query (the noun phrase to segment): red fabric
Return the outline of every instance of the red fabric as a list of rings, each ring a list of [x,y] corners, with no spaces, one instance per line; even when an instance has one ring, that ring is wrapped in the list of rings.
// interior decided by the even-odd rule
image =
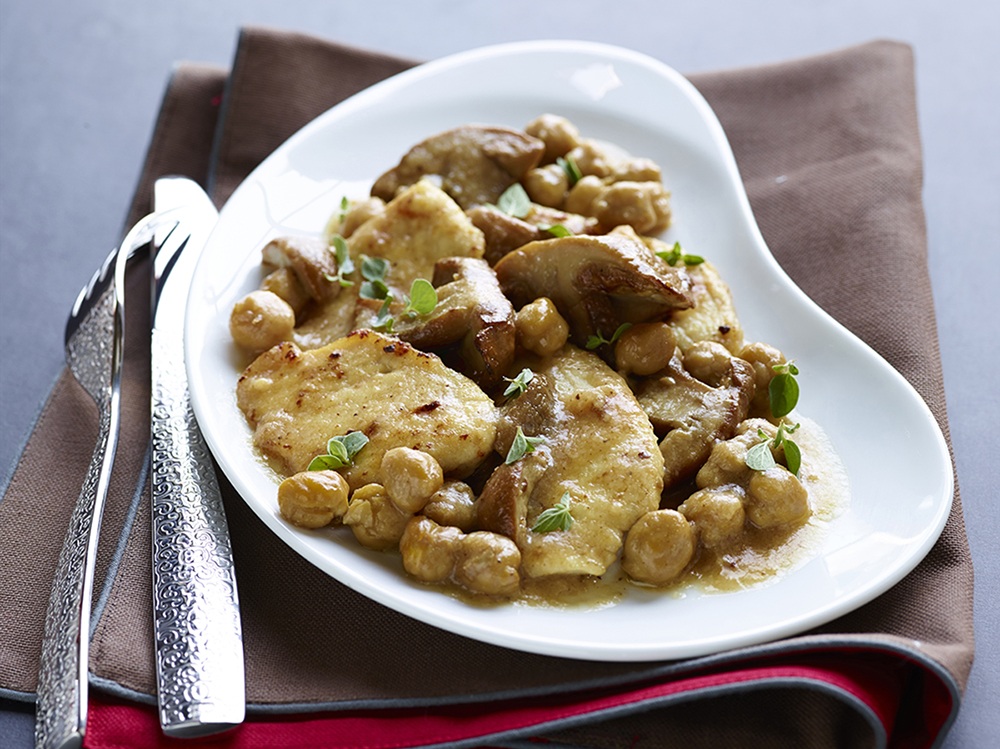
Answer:
[[[645,702],[652,706],[663,699],[720,687],[777,685],[795,679],[836,690],[865,704],[884,726],[891,747],[929,747],[952,711],[952,695],[937,676],[918,665],[888,653],[843,653],[820,655],[789,654],[789,662],[777,662],[726,671],[696,674],[654,684],[540,698],[463,705],[391,710],[365,710],[285,716],[254,716],[241,726],[224,734],[204,739],[167,739],[160,731],[154,708],[92,695],[84,747],[91,749],[177,749],[181,747],[211,747],[215,749],[253,749],[278,746],[296,749],[398,749],[452,741],[482,739],[509,732],[529,733],[554,730],[558,723],[621,709],[639,709]],[[923,690],[920,715],[901,716],[899,710],[905,690]]]

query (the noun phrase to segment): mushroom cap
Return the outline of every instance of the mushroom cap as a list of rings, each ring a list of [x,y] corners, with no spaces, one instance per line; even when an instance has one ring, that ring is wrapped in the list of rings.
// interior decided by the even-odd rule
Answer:
[[[265,263],[281,268],[288,268],[292,270],[302,287],[313,300],[321,303],[329,301],[338,295],[341,287],[338,283],[332,280],[337,274],[338,268],[334,254],[325,240],[312,237],[297,236],[293,237],[280,237],[267,242],[262,251],[262,258]]]
[[[428,315],[413,319],[400,317],[394,333],[421,350],[436,351],[457,344],[460,361],[455,363],[457,368],[486,389],[498,383],[514,359],[516,338],[513,307],[501,290],[494,273],[485,260],[466,257],[453,257],[440,260],[435,264],[433,283],[438,293],[438,305]]]
[[[683,365],[680,353],[676,351],[668,366],[655,376],[637,381],[633,387],[638,401],[658,434],[662,436],[660,450],[664,458],[664,488],[668,489],[694,474],[707,459],[714,445],[733,436],[737,427],[747,416],[755,390],[754,373],[750,364],[736,357],[728,357],[715,379],[715,386],[705,383],[691,375]]]
[[[659,260],[644,243],[625,234],[576,235],[531,242],[504,256],[494,268],[503,291],[517,309],[543,296],[550,298],[570,325],[574,340],[582,346],[591,335],[609,336],[623,323],[637,323],[660,317],[673,310],[691,308],[688,277],[683,269],[674,268]]]
[[[415,145],[402,158],[398,165],[380,176],[372,186],[371,195],[389,201],[402,189],[428,176],[439,177],[441,187],[464,209],[477,205],[496,202],[505,190],[538,164],[546,148],[542,141],[518,130],[506,127],[470,124],[451,129],[433,136]]]

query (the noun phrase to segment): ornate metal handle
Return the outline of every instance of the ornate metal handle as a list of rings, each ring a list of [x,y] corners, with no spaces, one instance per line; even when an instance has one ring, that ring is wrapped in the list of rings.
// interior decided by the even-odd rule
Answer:
[[[163,729],[168,735],[191,737],[217,732],[242,722],[245,711],[243,650],[236,581],[226,518],[211,456],[198,427],[190,404],[180,342],[168,331],[153,330],[152,461],[153,597],[160,718]]]
[[[99,434],[86,476],[72,514],[58,562],[46,616],[38,679],[35,738],[38,749],[81,746],[86,725],[89,641],[94,570],[101,522],[117,445],[120,419],[119,402],[120,387],[121,325],[113,292],[108,292],[101,298],[84,323],[86,327],[67,349],[72,371],[94,398],[99,410]]]

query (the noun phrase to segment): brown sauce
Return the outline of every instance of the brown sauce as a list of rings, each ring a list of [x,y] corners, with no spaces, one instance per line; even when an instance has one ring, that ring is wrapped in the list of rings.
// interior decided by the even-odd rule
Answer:
[[[798,476],[809,493],[810,517],[804,524],[764,530],[748,525],[738,545],[717,554],[702,548],[684,573],[670,585],[659,588],[632,583],[616,564],[602,577],[555,577],[523,580],[520,595],[513,599],[496,600],[473,594],[453,584],[433,585],[440,591],[474,606],[488,608],[510,604],[537,607],[585,609],[597,609],[613,606],[627,596],[634,586],[668,595],[679,596],[691,588],[703,593],[724,593],[772,583],[817,552],[829,523],[844,511],[849,501],[849,487],[843,466],[823,430],[810,420],[798,418],[802,425],[796,433],[796,440],[802,450],[802,463]],[[680,503],[685,497],[680,496],[667,501]]]

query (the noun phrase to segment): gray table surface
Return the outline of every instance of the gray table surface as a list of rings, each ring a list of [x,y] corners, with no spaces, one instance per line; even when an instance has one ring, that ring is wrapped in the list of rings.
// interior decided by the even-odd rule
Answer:
[[[307,0],[237,0],[152,2],[1,0],[0,5],[0,388],[0,486],[6,485],[32,424],[63,363],[62,330],[74,295],[118,237],[171,66],[182,59],[229,65],[240,25],[254,24],[312,33],[349,44],[425,60],[485,44],[536,38],[576,38],[622,45],[656,56],[684,73],[783,61],[884,37],[910,43],[916,52],[918,104],[925,159],[925,201],[933,282],[952,437],[968,533],[976,569],[977,658],[961,712],[944,745],[950,748],[1000,746],[1000,554],[1000,513],[996,509],[998,441],[992,429],[1000,420],[1000,397],[997,390],[1000,259],[1000,5],[993,0],[895,0],[722,2],[681,3],[674,0],[592,2],[588,0],[469,2],[459,0],[311,2]],[[5,702],[0,713],[0,745],[29,746],[33,718],[30,710]]]

